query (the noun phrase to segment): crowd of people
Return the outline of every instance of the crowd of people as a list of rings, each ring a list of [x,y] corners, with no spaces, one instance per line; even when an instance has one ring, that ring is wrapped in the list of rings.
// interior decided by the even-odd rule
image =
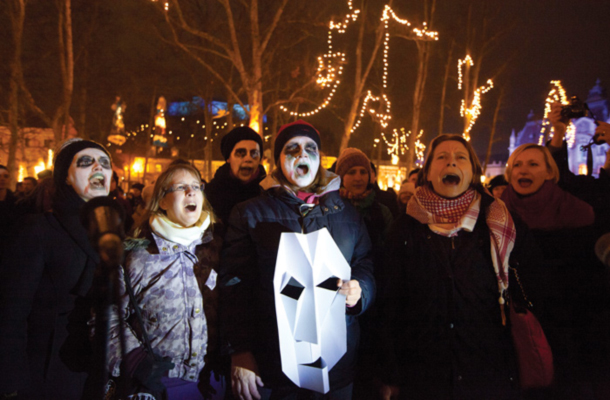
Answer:
[[[505,174],[482,184],[483,169],[471,144],[461,136],[445,134],[432,139],[423,167],[410,171],[397,192],[382,190],[377,184],[375,166],[361,149],[346,148],[328,171],[322,164],[320,132],[302,119],[281,127],[274,137],[274,169],[267,173],[261,164],[263,141],[251,128],[237,127],[222,138],[221,149],[226,162],[207,186],[193,164],[177,159],[150,185],[132,184],[128,197],[122,191],[108,151],[95,141],[68,139],[56,153],[52,176],[24,181],[24,195],[16,196],[9,188],[9,170],[0,165],[0,396],[17,399],[413,399],[610,399],[610,284],[606,265],[595,256],[595,243],[610,230],[610,159],[596,178],[571,174],[568,164],[560,106],[554,103],[550,117],[555,133],[548,145],[524,144],[511,153]],[[289,282],[284,288],[301,310],[284,323],[276,305],[275,274],[285,234],[311,234],[326,230],[351,269],[347,280],[333,275],[323,282]],[[305,298],[318,288],[334,291],[345,314],[344,352],[328,372],[326,394],[303,387],[287,374],[279,325],[291,327],[296,347],[322,340],[322,355],[298,366],[299,372],[325,369],[330,321],[318,317],[322,307]],[[115,302],[107,309],[99,307],[99,294],[107,283],[100,266],[108,264],[108,256],[92,241],[82,210],[90,200],[106,197],[118,207],[127,236],[122,242],[126,257],[117,270]],[[523,387],[520,358],[511,331],[511,311],[526,303],[541,325],[553,355],[553,380],[536,387]],[[610,138],[610,125],[600,121],[596,133],[601,139]],[[93,329],[107,319],[108,333]]]

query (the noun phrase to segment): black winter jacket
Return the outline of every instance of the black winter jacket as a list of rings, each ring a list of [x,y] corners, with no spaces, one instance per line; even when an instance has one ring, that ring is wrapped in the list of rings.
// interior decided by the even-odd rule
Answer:
[[[19,398],[46,399],[80,399],[87,376],[89,343],[89,334],[86,322],[90,316],[85,297],[92,285],[95,268],[100,259],[90,245],[85,228],[80,224],[79,209],[85,203],[72,191],[66,200],[55,204],[54,212],[32,216],[32,221],[21,229],[12,247],[3,255],[0,271],[0,394],[19,390]]]
[[[405,214],[396,222],[388,239],[388,256],[385,269],[388,279],[380,288],[383,357],[385,362],[381,378],[386,384],[400,386],[402,399],[511,399],[519,395],[514,352],[509,329],[502,325],[501,309],[498,300],[498,287],[490,252],[490,234],[486,223],[484,210],[494,199],[484,194],[481,204],[481,211],[473,232],[460,231],[457,237],[451,238],[433,233],[428,226]]]
[[[358,280],[362,289],[361,301],[354,307],[347,309],[347,352],[330,372],[330,384],[331,390],[340,388],[352,382],[359,334],[358,322],[355,317],[366,310],[375,296],[375,286],[371,256],[371,244],[363,222],[355,208],[340,198],[338,191],[333,191],[322,196],[319,203],[304,216],[300,212],[302,201],[282,188],[270,188],[257,198],[237,205],[232,212],[222,254],[219,280],[221,287],[221,331],[232,352],[250,351],[254,354],[262,380],[266,386],[275,389],[296,386],[282,373],[273,284],[275,265],[281,232],[310,233],[326,227],[351,267],[351,279]]]
[[[221,220],[226,228],[231,211],[236,204],[246,201],[259,195],[262,191],[259,183],[265,178],[266,174],[265,169],[259,164],[259,174],[253,181],[244,184],[238,179],[232,176],[230,164],[224,163],[216,172],[214,177],[206,187],[205,192],[206,197],[212,206],[214,212]]]

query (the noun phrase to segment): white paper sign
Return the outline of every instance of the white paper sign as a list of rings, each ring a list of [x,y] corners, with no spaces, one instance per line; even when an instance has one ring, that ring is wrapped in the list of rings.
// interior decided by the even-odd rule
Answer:
[[[345,296],[338,293],[337,280],[350,281],[351,269],[327,229],[323,229],[308,234],[282,233],[276,263],[274,282],[275,301],[283,372],[299,387],[326,394],[329,390],[329,382],[328,373],[345,353],[347,348],[345,312]]]

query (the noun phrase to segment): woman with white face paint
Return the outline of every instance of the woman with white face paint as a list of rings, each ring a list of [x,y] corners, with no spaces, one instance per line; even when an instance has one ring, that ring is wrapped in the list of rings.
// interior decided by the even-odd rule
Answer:
[[[219,244],[213,233],[214,216],[208,203],[204,198],[202,181],[198,169],[188,164],[172,165],[158,177],[144,220],[135,230],[134,238],[127,240],[127,251],[124,270],[129,276],[137,301],[136,305],[130,303],[128,294],[124,292],[121,309],[126,321],[133,321],[123,331],[125,335],[125,352],[121,353],[118,313],[116,309],[111,320],[111,336],[108,356],[110,375],[131,380],[140,392],[158,394],[167,389],[168,399],[204,399],[198,388],[199,375],[204,366],[204,358],[208,349],[208,312],[204,294],[208,300],[215,283],[215,273],[213,269],[218,259]],[[156,357],[146,352],[141,334],[136,333],[142,328],[130,316],[136,306],[141,310],[144,326]]]
[[[18,230],[10,248],[3,257],[0,266],[0,385],[0,394],[17,393],[19,399],[81,399],[88,366],[88,307],[84,315],[78,314],[91,287],[99,256],[89,243],[87,232],[81,224],[80,209],[91,198],[108,195],[112,171],[110,156],[104,147],[92,141],[72,139],[65,142],[56,153],[53,176],[55,189],[51,212],[36,215]]]
[[[407,205],[406,214],[397,220],[389,235],[384,272],[388,280],[380,284],[380,316],[382,328],[383,367],[377,373],[384,384],[382,394],[384,399],[519,399],[515,356],[508,327],[505,323],[504,295],[508,285],[509,259],[519,259],[525,267],[527,254],[510,215],[504,204],[490,196],[481,185],[482,169],[472,146],[459,135],[442,135],[432,140],[414,195]]]
[[[339,194],[340,178],[321,167],[320,138],[318,131],[307,122],[300,120],[280,128],[275,140],[275,153],[276,169],[260,183],[264,190],[262,195],[247,202],[239,204],[232,211],[226,236],[219,275],[222,335],[232,356],[232,383],[234,395],[242,399],[280,399],[305,394],[317,398],[351,399],[352,385],[359,328],[355,317],[366,310],[374,296],[375,289],[370,255],[371,245],[362,220],[353,206],[342,200]],[[297,387],[282,371],[278,333],[278,319],[275,308],[273,279],[281,232],[311,233],[326,228],[351,267],[351,279],[347,281],[336,280],[336,288],[346,296],[347,352],[329,372],[330,391],[326,396]]]

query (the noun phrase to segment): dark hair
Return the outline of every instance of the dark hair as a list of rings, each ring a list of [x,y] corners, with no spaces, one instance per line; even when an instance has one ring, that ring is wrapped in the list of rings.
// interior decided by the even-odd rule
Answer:
[[[188,160],[181,158],[177,158],[170,163],[168,167],[170,166],[179,165],[191,165],[191,164]]]
[[[430,143],[428,153],[421,171],[418,174],[417,186],[424,186],[431,187],[430,183],[427,179],[429,170],[433,160],[433,156],[436,149],[441,143],[448,141],[456,141],[462,144],[467,149],[473,172],[471,187],[483,192],[484,188],[481,182],[482,168],[478,158],[471,144],[460,135],[454,134],[442,134],[433,139]]]
[[[26,177],[22,180],[26,181],[25,180],[31,181],[34,185],[35,187],[38,183],[38,182],[36,178],[32,177]]]
[[[420,172],[421,170],[421,168],[417,167],[413,169],[408,173],[408,177],[406,178],[410,178],[413,174],[416,174]]]
[[[4,169],[8,171],[8,168],[4,165],[0,164],[0,169]]]

